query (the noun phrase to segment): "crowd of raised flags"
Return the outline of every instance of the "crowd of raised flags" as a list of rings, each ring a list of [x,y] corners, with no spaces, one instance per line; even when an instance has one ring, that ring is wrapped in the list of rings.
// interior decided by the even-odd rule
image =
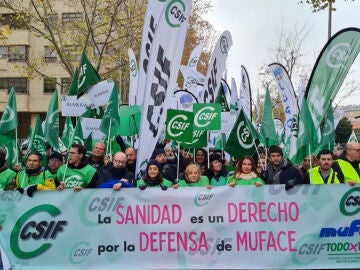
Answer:
[[[145,167],[158,140],[165,137],[186,149],[218,147],[230,155],[237,158],[254,153],[258,144],[268,147],[274,144],[281,145],[284,150],[284,156],[295,163],[301,162],[303,158],[311,153],[315,154],[322,149],[332,149],[335,144],[335,122],[332,103],[360,49],[360,30],[356,28],[347,28],[334,35],[324,47],[317,60],[303,96],[296,96],[290,79],[282,64],[275,63],[268,66],[274,78],[283,104],[285,118],[283,131],[279,133],[275,127],[269,90],[266,89],[263,112],[260,117],[259,92],[255,103],[252,99],[250,80],[245,68],[241,66],[240,94],[237,90],[235,79],[231,77],[231,87],[222,79],[229,50],[233,42],[229,31],[222,32],[215,47],[205,76],[197,71],[196,67],[202,50],[202,46],[195,44],[187,65],[180,65],[191,8],[191,1],[183,1],[182,6],[177,2],[149,1],[144,23],[140,60],[138,65],[133,51],[129,49],[129,67],[130,71],[129,104],[123,106],[119,100],[119,90],[116,82],[110,79],[102,80],[83,51],[79,69],[75,70],[68,95],[61,98],[62,116],[66,118],[61,138],[59,132],[59,97],[56,89],[49,103],[47,117],[42,125],[39,115],[34,128],[29,127],[28,143],[28,152],[36,150],[45,155],[45,142],[49,143],[54,150],[64,152],[73,143],[83,144],[90,152],[95,141],[102,140],[107,144],[106,154],[110,155],[118,151],[117,143],[113,143],[117,135],[126,137],[129,143],[138,149],[137,173]],[[11,88],[8,101],[0,122],[1,145],[7,148],[7,163],[11,166],[19,162],[19,150],[17,130],[18,122],[15,89]],[[177,5],[177,9],[182,11],[182,19],[173,17],[169,12],[169,5]],[[179,70],[184,78],[184,85],[180,92],[176,82]],[[76,118],[76,124],[74,128],[71,117]],[[253,108],[256,112],[257,119],[253,119]],[[356,140],[356,136],[352,136],[350,140]]]

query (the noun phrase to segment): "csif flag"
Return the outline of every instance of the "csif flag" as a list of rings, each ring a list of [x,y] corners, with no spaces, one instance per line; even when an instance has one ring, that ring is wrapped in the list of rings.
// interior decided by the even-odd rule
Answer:
[[[238,159],[244,156],[251,155],[255,152],[256,148],[255,141],[257,134],[255,130],[250,122],[247,118],[243,110],[241,109],[238,117],[226,143],[224,149],[226,152]]]
[[[110,97],[109,102],[104,113],[100,126],[100,130],[106,135],[110,137],[118,135],[118,132],[120,127],[119,106],[119,101],[118,88],[116,83],[115,83]]]
[[[55,90],[51,98],[48,108],[48,110],[45,121],[45,133],[44,135],[47,142],[57,151],[59,151],[59,119],[58,98],[58,92],[59,91]]]
[[[166,106],[170,104],[176,84],[183,49],[192,6],[192,0],[185,0],[183,1],[176,1],[166,2],[166,6],[161,13],[152,42],[147,69],[146,83],[145,87],[140,87],[141,78],[139,77],[138,89],[144,90],[144,95],[143,112],[141,117],[139,146],[137,154],[136,174],[145,168],[147,160],[149,159],[164,126],[166,115]],[[144,67],[140,63],[140,71]],[[181,14],[181,20],[176,14]],[[174,14],[173,9],[178,11]]]
[[[42,159],[42,165],[45,166],[47,165],[46,150],[46,140],[43,131],[41,123],[40,117],[38,114],[36,121],[35,127],[33,131],[30,139],[28,145],[27,153],[26,154],[26,158],[28,157],[29,153],[33,151],[37,151],[42,154],[43,158]]]
[[[267,87],[266,92],[264,106],[263,114],[260,131],[260,141],[267,147],[268,147],[274,144],[277,144],[277,140],[278,140],[276,131],[273,117],[272,104],[272,103],[269,90]]]
[[[319,56],[313,69],[307,87],[305,95],[311,115],[313,119],[316,128],[318,128],[322,122],[329,106],[331,106],[331,101],[333,101],[358,54],[360,50],[360,29],[356,28],[347,28],[338,32],[327,42]]]
[[[100,76],[93,66],[90,61],[87,57],[85,51],[83,51],[81,59],[81,64],[79,72],[77,90],[77,96],[78,98],[83,95],[88,88],[93,85],[97,83],[101,80]]]
[[[0,134],[4,134],[7,133],[12,130],[16,129],[16,128],[18,124],[17,115],[17,109],[15,92],[15,88],[13,87],[12,87],[9,95],[8,102],[6,106],[5,110],[2,115],[0,122]]]

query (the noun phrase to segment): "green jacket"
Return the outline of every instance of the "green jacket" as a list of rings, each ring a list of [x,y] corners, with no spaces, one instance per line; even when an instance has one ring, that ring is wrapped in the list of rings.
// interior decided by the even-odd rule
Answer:
[[[151,186],[146,184],[146,183],[143,179],[139,179],[136,183],[136,186],[139,187],[144,186],[144,185],[148,187],[160,187],[160,185]],[[170,181],[164,178],[162,178],[162,180],[161,185],[163,186],[172,187],[173,183]]]
[[[256,182],[259,182],[265,185],[265,183],[263,179],[259,177],[255,177],[250,179],[237,178],[236,179],[235,174],[228,178],[228,184],[236,183],[234,184],[239,185],[255,185]]]
[[[16,172],[13,171],[13,170],[6,168],[4,170],[0,172],[0,190],[4,190],[12,181],[16,176]]]
[[[26,172],[26,170],[23,170],[19,172],[16,177],[16,186],[24,189],[31,185],[36,185],[38,184],[45,185],[45,176],[43,171],[35,175],[28,175]]]
[[[202,187],[207,186],[209,185],[209,181],[208,177],[204,176],[201,176],[200,180],[196,182],[190,183],[186,182],[186,180],[180,180],[178,184],[179,184],[180,187]]]

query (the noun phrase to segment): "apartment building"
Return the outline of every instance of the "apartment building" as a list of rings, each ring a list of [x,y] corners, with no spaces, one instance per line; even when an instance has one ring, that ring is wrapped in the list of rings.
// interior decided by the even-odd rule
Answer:
[[[19,13],[14,12],[7,8],[0,6],[0,118],[6,105],[11,87],[15,86],[18,114],[18,138],[25,138],[28,132],[29,126],[34,126],[37,115],[40,114],[41,120],[45,119],[48,106],[54,89],[58,89],[60,102],[63,95],[67,93],[71,80],[71,73],[57,53],[53,45],[40,34],[33,30],[29,32],[29,21],[45,33],[49,32],[45,25],[38,24],[39,20],[31,19],[29,15],[22,21],[18,19]],[[108,9],[108,14],[95,14],[99,27],[97,25],[98,36],[94,36],[87,44],[87,53],[89,58],[96,59],[99,55],[99,49],[106,48],[101,52],[105,55],[99,72],[105,73],[114,70],[119,75],[117,67],[118,62],[113,59],[118,59],[120,54],[127,55],[127,48],[131,47],[136,51],[140,46],[143,17],[146,6],[146,0],[138,0],[118,1],[114,0],[114,4],[119,4],[117,11],[115,5]],[[72,1],[73,5],[65,4],[65,1],[50,1],[53,6],[46,15],[46,21],[50,26],[55,24],[60,32],[56,38],[61,42],[62,56],[69,57],[73,67],[78,66],[82,51],[81,39],[88,34],[73,28],[77,23],[85,23],[85,15],[77,5],[81,2]],[[110,21],[104,17],[112,15],[117,18],[113,21],[114,26],[110,35],[105,35],[104,25]],[[125,69],[122,73],[126,76],[127,59],[123,57],[122,65]],[[22,5],[28,5],[29,10],[33,9],[30,5],[30,1],[20,1]],[[32,72],[29,64],[35,66],[40,73]],[[64,120],[61,116],[60,123],[60,130],[62,130]],[[43,1],[33,1],[39,4]],[[106,39],[107,43],[101,44]],[[136,19],[136,23],[130,21]],[[59,106],[61,111],[61,102]]]

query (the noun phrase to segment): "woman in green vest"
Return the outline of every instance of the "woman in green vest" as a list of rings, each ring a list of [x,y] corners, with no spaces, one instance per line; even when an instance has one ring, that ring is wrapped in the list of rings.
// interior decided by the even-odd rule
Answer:
[[[234,174],[228,178],[228,185],[234,187],[237,185],[255,185],[259,187],[265,184],[264,180],[260,178],[260,177],[256,169],[256,167],[255,162],[253,158],[249,156],[244,156],[237,162],[236,169]]]

